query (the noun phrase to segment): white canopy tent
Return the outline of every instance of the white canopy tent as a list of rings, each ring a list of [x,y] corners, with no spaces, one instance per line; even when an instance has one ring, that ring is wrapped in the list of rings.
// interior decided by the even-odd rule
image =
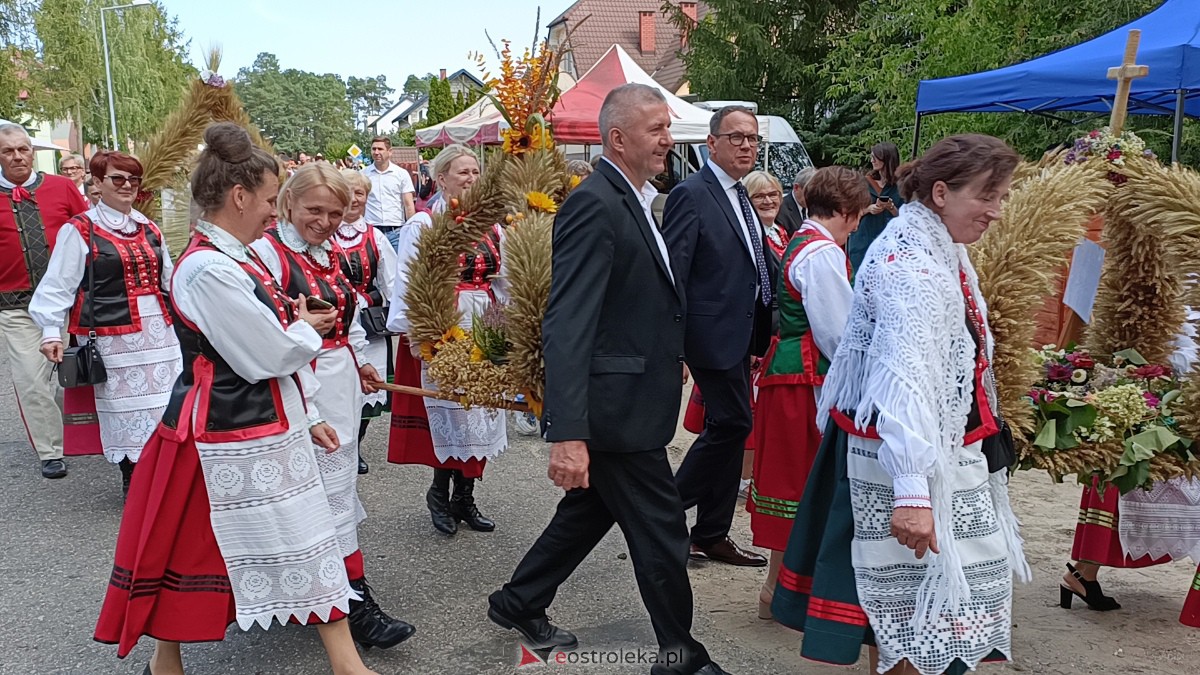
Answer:
[[[490,95],[484,95],[465,110],[452,118],[443,122],[416,131],[415,135],[417,147],[441,147],[455,143],[471,145],[497,144],[501,142],[500,134],[509,127],[503,116],[495,106]]]
[[[70,152],[69,148],[64,147],[53,142],[44,139],[40,139],[36,137],[34,132],[30,132],[27,127],[26,130],[30,137],[35,151],[42,150],[60,151],[65,152]],[[7,124],[16,124],[4,119],[0,119],[0,125]]]

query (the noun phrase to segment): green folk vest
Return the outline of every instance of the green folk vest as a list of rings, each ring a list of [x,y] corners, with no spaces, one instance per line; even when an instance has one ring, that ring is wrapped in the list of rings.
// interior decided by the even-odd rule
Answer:
[[[830,364],[829,359],[820,352],[814,340],[800,290],[791,283],[788,270],[795,259],[808,246],[821,242],[837,243],[813,229],[801,229],[795,233],[783,255],[783,263],[780,267],[778,288],[787,291],[778,293],[779,311],[779,333],[765,358],[766,362],[759,386],[767,386],[779,384],[822,385]],[[851,269],[847,260],[847,279],[851,279]]]

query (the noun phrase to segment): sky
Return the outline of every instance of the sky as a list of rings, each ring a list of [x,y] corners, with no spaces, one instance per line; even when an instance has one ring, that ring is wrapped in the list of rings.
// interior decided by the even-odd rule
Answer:
[[[494,66],[495,58],[484,33],[485,29],[497,43],[506,38],[521,47],[532,43],[538,8],[542,11],[540,37],[546,37],[545,25],[573,4],[573,0],[359,0],[158,0],[170,15],[179,19],[178,26],[191,42],[191,61],[201,69],[210,46],[220,46],[223,56],[220,75],[231,79],[240,68],[250,66],[260,51],[276,54],[282,67],[346,76],[371,77],[382,73],[391,87],[399,92],[409,74],[424,75],[445,68],[449,74],[463,67],[477,77],[481,75],[467,53],[480,50]]]

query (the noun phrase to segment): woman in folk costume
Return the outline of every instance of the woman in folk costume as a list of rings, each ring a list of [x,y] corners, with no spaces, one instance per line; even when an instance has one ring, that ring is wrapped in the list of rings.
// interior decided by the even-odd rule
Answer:
[[[182,366],[180,348],[166,304],[173,267],[167,245],[158,227],[133,207],[144,171],[138,159],[121,152],[98,152],[89,162],[93,181],[102,193],[99,204],[73,218],[60,230],[45,274],[30,302],[29,313],[43,331],[42,353],[52,362],[61,364],[64,348],[61,336],[64,326],[82,342],[92,333],[107,371],[107,382],[94,388],[102,448],[107,460],[121,467],[123,493],[127,493],[133,469],[143,449],[160,420]]]
[[[447,535],[455,535],[458,522],[464,522],[473,530],[487,532],[494,531],[495,523],[481,514],[474,501],[474,483],[483,473],[487,460],[500,454],[507,446],[505,415],[483,408],[465,409],[458,404],[438,399],[424,398],[428,434],[412,425],[398,426],[396,415],[404,413],[398,400],[395,407],[388,461],[428,465],[434,469],[433,482],[427,493],[427,502],[435,529]],[[463,312],[460,327],[470,330],[473,317],[481,314],[493,304],[506,302],[508,295],[502,260],[503,229],[497,224],[476,244],[474,252],[459,257],[460,278],[456,291],[459,309]],[[479,177],[479,163],[473,152],[462,145],[451,145],[443,149],[433,161],[432,168],[439,190],[429,201],[428,207],[434,214],[445,211],[451,200],[457,200]],[[416,213],[403,229],[398,250],[398,269],[388,321],[388,329],[405,334],[409,327],[405,297],[408,286],[408,265],[418,254],[417,243],[421,229],[433,226],[430,213]],[[396,383],[433,389],[437,385],[428,379],[425,365],[421,364],[418,381],[416,347],[411,354],[399,349],[396,371]],[[419,419],[420,411],[409,410],[407,419]]]
[[[279,218],[276,226],[267,230],[266,235],[251,246],[289,298],[332,307],[335,313],[334,326],[322,334],[322,347],[309,369],[317,381],[313,402],[320,416],[335,432],[341,445],[332,452],[317,455],[317,461],[352,589],[363,598],[352,605],[348,623],[355,640],[366,647],[392,648],[416,632],[412,625],[388,615],[376,603],[365,578],[364,559],[359,544],[357,526],[366,516],[357,494],[357,443],[364,393],[373,393],[380,379],[373,366],[361,357],[367,346],[366,334],[358,321],[358,294],[341,269],[342,250],[331,240],[350,201],[350,188],[337,169],[327,162],[315,162],[302,166],[283,184],[278,201]]]
[[[1119,602],[1105,594],[1098,580],[1101,567],[1124,568],[1143,568],[1189,557],[1200,564],[1200,480],[1181,477],[1172,480],[1155,482],[1149,490],[1134,490],[1124,495],[1111,485],[1101,493],[1098,480],[1084,488],[1072,551],[1073,564],[1069,562],[1060,586],[1060,607],[1070,609],[1076,596],[1083,600],[1091,610],[1106,611],[1121,609]],[[1200,312],[1189,308],[1185,325],[1175,341],[1176,352],[1170,357],[1170,365],[1174,372],[1182,375],[1192,369],[1197,360],[1197,325],[1200,321]],[[1180,616],[1180,623],[1200,629],[1200,567],[1198,567]],[[1194,284],[1196,279],[1188,279],[1185,283]]]
[[[1012,575],[1029,578],[1017,522],[1008,503],[1006,456],[995,441],[1001,436],[990,364],[992,341],[984,302],[965,246],[978,240],[998,216],[1019,156],[999,139],[979,134],[944,138],[906,169],[901,183],[907,202],[875,243],[855,276],[855,291],[848,323],[824,382],[817,421],[825,434],[800,504],[772,606],[777,621],[806,632],[802,656],[842,665],[856,662],[862,643],[873,644],[872,667],[880,673],[960,674],[986,660],[1007,659],[1011,652]]]
[[[173,389],[161,424],[143,451],[122,519],[113,570],[94,636],[97,641],[119,645],[118,656],[125,657],[143,634],[158,640],[146,674],[182,675],[180,643],[223,640],[228,625],[236,621],[243,630],[288,621],[317,624],[335,675],[367,675],[345,618],[357,597],[348,579],[334,519],[316,459],[339,446],[336,434],[304,397],[313,377],[310,364],[321,349],[321,335],[337,321],[334,311],[312,311],[288,298],[250,247],[275,217],[279,166],[271,155],[254,146],[245,130],[230,122],[210,126],[192,181],[193,198],[205,212],[176,268],[171,300],[186,368]]]
[[[805,190],[809,216],[792,237],[783,255],[778,284],[779,329],[761,365],[753,433],[755,452],[751,494],[747,502],[755,546],[771,550],[767,579],[759,595],[759,617],[771,619],[770,605],[797,508],[822,437],[816,424],[817,404],[825,374],[845,328],[853,296],[850,266],[843,247],[870,202],[865,178],[844,166],[818,169]]]
[[[344,253],[341,262],[343,273],[354,287],[359,297],[360,321],[367,333],[367,345],[360,356],[381,375],[387,374],[390,382],[393,367],[392,340],[386,329],[387,305],[390,300],[396,269],[395,251],[383,233],[366,222],[364,218],[366,199],[371,189],[371,182],[358,171],[343,169],[341,173],[350,187],[350,202],[346,209],[343,222],[336,232],[335,241]],[[380,390],[365,396],[359,432],[358,474],[367,474],[369,467],[362,454],[362,442],[371,421],[390,411],[390,397],[386,391]]]

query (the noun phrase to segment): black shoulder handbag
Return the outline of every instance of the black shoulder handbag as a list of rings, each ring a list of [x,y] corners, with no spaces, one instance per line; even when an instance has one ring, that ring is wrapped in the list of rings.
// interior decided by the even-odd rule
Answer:
[[[387,329],[388,308],[383,306],[368,306],[360,309],[360,322],[364,329],[368,338],[373,338],[379,336],[389,336],[395,334]]]
[[[995,473],[999,471],[1009,471],[1016,463],[1017,459],[1014,441],[1011,429],[1007,423],[997,415],[996,417],[999,428],[998,432],[984,439],[981,444],[981,449],[987,462],[989,473]]]
[[[94,254],[92,247],[94,232],[94,224],[89,217],[88,256],[89,298],[89,311],[92,325],[87,340],[84,344],[69,348],[64,351],[62,361],[57,367],[59,384],[64,388],[82,387],[103,384],[107,379],[106,368],[96,346],[96,333],[94,329],[96,320],[95,307],[95,293]]]

